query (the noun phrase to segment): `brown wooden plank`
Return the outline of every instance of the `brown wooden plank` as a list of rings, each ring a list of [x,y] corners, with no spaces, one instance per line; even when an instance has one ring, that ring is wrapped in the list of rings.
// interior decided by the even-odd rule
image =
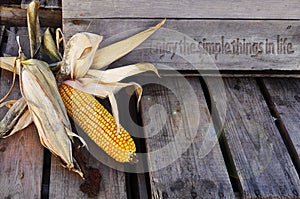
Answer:
[[[61,8],[61,0],[35,0],[39,2],[40,2],[40,7],[51,8]],[[26,9],[28,5],[32,0],[22,0],[21,3],[21,8]]]
[[[54,157],[52,155],[51,166],[50,186],[49,193],[49,198],[88,198],[88,195],[84,193],[80,190],[80,186],[83,182],[81,178],[76,174],[69,171],[61,167],[61,163]],[[126,192],[125,179],[125,173],[112,169],[96,160],[89,155],[89,160],[88,164],[94,168],[98,169],[102,175],[102,180],[100,186],[100,192],[96,198],[103,199],[118,198],[123,199],[127,198]]]
[[[26,10],[19,7],[9,5],[0,5],[0,11],[1,9],[0,16],[0,24],[5,25],[9,27],[16,26],[27,26],[27,14]],[[43,8],[39,9],[39,13],[40,25],[46,27],[61,27],[62,21],[62,13],[61,9],[41,9]]]
[[[117,62],[117,66],[141,61],[155,63],[157,68],[164,70],[203,70],[208,71],[212,70],[229,71],[262,71],[271,70],[288,71],[299,70],[300,66],[300,38],[297,36],[300,29],[300,21],[264,20],[259,21],[254,20],[175,20],[169,19],[160,31],[158,31],[148,39],[136,50]],[[100,46],[102,47],[130,36],[157,23],[159,20],[145,19],[65,19],[63,28],[67,38],[78,32],[87,31],[99,34],[104,36],[104,40]],[[261,48],[257,54],[256,47]],[[289,45],[289,52],[286,51]],[[235,46],[239,42],[239,47]]]
[[[231,0],[226,2],[221,0],[213,1],[206,0],[202,1],[193,0],[187,1],[155,1],[137,0],[133,1],[119,0],[113,2],[109,1],[95,0],[85,0],[79,1],[65,0],[63,3],[63,18],[159,18],[163,17],[170,18],[251,18],[264,19],[268,18],[273,19],[299,19],[300,15],[300,11],[299,2],[296,0],[291,0],[283,2],[278,0],[252,1],[237,1]]]
[[[246,78],[225,78],[225,86],[224,93],[226,93],[227,101],[224,105],[228,109],[223,128],[224,132],[224,138],[227,149],[231,156],[232,166],[232,175],[238,178],[242,195],[245,198],[299,198],[300,190],[300,180],[295,168],[273,119],[269,111],[266,103],[254,79]],[[208,83],[212,84],[215,82],[211,81]]]
[[[0,192],[1,197],[6,198],[40,198],[41,190],[42,179],[43,159],[43,150],[35,128],[32,124],[31,126],[19,132],[11,137],[4,139],[0,139],[0,156],[1,160],[0,167],[1,170],[0,175],[0,183],[1,187]]]
[[[211,121],[202,89],[198,78],[194,77],[185,79],[181,77],[175,78],[164,78],[153,81],[154,84],[144,86],[144,92],[141,104],[141,112],[146,135],[153,135],[146,139],[146,145],[148,152],[148,161],[150,173],[151,194],[152,198],[234,198],[233,192],[225,165],[216,136],[213,126],[208,126]],[[175,141],[175,148],[164,149],[169,143]],[[181,148],[187,144],[191,144],[186,151],[181,154]],[[170,161],[166,166],[164,163],[173,157],[177,157],[174,162]],[[160,153],[150,154],[154,151]],[[179,134],[178,140],[174,141]],[[160,170],[152,171],[156,168]]]
[[[40,198],[41,196],[42,175],[43,165],[43,149],[40,143],[35,127],[32,125],[10,137],[5,139],[0,139],[0,187],[0,195],[4,198]],[[4,96],[10,87],[12,82],[12,75],[10,72],[3,70],[1,74],[0,88],[1,98]],[[17,99],[21,97],[17,80],[11,95],[10,95],[8,99]],[[7,109],[1,108],[0,117],[2,119]],[[9,42],[7,48],[14,48]]]
[[[263,83],[264,82],[270,96],[275,109],[277,114],[279,114],[280,119],[283,121],[284,127],[283,127],[287,134],[284,135],[289,147],[291,148],[293,157],[297,163],[299,168],[300,164],[300,115],[300,79],[287,78],[263,79]]]

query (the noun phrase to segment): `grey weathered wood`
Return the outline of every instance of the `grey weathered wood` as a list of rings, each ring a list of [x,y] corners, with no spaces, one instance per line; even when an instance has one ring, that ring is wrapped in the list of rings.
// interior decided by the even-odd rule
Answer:
[[[61,164],[56,158],[52,156],[51,165],[50,187],[49,192],[49,198],[88,198],[88,196],[81,191],[79,187],[83,181],[78,175],[67,170],[61,167]],[[125,178],[125,173],[117,171],[112,169],[107,166],[102,164],[94,159],[90,158],[89,165],[100,170],[100,172],[102,175],[102,180],[100,186],[100,194],[95,198],[102,199],[106,199],[115,198],[126,199],[127,197],[126,193]]]
[[[35,127],[32,125],[10,137],[5,139],[0,139],[0,156],[1,160],[0,167],[1,170],[0,175],[0,193],[1,197],[6,198],[40,198],[42,181],[43,159],[43,149],[40,143]]]
[[[144,93],[141,103],[141,112],[146,135],[158,133],[146,139],[147,152],[159,151],[165,155],[155,154],[148,154],[148,162],[150,170],[150,174],[151,194],[152,198],[234,198],[234,196],[225,165],[216,136],[213,126],[209,126],[210,118],[209,113],[201,86],[198,78],[194,77],[185,79],[181,77],[176,78],[163,78],[154,82],[159,85],[148,85],[144,87]],[[174,148],[163,152],[161,149],[174,140],[174,136],[181,134]],[[163,165],[166,160],[174,156],[179,158],[165,167]],[[180,154],[179,149],[187,143],[191,142],[189,147],[184,153]],[[186,89],[187,84],[191,85],[195,99],[191,96],[190,90]],[[191,107],[198,101],[200,106],[190,111]],[[172,92],[167,85],[173,85]],[[152,171],[155,167],[160,170]],[[191,135],[196,134],[194,138]],[[199,126],[196,125],[199,121]],[[165,85],[166,87],[160,86]]]
[[[18,46],[16,38],[18,35],[20,39],[20,44],[24,53],[26,57],[30,57],[29,42],[28,32],[26,27],[11,27],[9,30],[9,34],[7,44],[8,42],[8,45],[5,51],[5,55],[10,56],[18,56]]]
[[[10,137],[5,139],[0,139],[0,188],[0,194],[2,198],[40,198],[41,196],[42,177],[43,165],[43,149],[34,126],[30,124],[30,126]],[[4,70],[1,72],[0,91],[0,98],[2,98],[10,88],[12,81],[12,73]],[[8,99],[19,99],[21,96],[17,80],[13,90]],[[6,111],[5,108],[1,108],[0,117],[2,119]],[[13,49],[14,47],[9,43],[7,47]]]
[[[51,8],[61,8],[61,0],[35,0],[39,2],[40,2],[40,7]],[[26,9],[28,5],[32,0],[22,0],[21,3],[21,8]]]
[[[4,36],[5,26],[0,26],[0,47],[2,43],[2,42],[3,34]]]
[[[284,124],[285,128],[287,131],[288,135],[285,135],[288,143],[293,152],[295,157],[294,157],[299,167],[300,165],[300,117],[300,79],[294,79],[290,78],[286,79],[282,79],[276,78],[278,79],[262,79],[271,97],[277,111],[280,117]]]
[[[300,190],[300,180],[279,132],[269,111],[266,103],[254,79],[246,78],[225,78],[225,89],[222,91],[226,94],[227,100],[225,104],[228,109],[223,128],[225,144],[230,155],[233,163],[231,171],[231,175],[239,179],[241,192],[244,198],[299,198]]]
[[[300,69],[300,39],[298,36],[300,29],[300,21],[264,20],[181,20],[175,20],[169,19],[164,26],[148,39],[136,50],[117,62],[118,65],[144,61],[154,63],[158,69],[173,70],[223,70],[237,70],[260,71],[271,70],[288,71]],[[99,34],[104,36],[104,40],[100,46],[102,47],[125,38],[154,25],[161,20],[150,19],[65,19],[63,25],[64,30],[67,38],[78,32],[87,31]],[[226,54],[226,50],[221,50],[221,54],[209,49],[207,43],[217,43],[225,48],[226,42],[238,41],[242,43],[239,53],[233,51],[233,46],[231,46],[231,53]],[[256,42],[264,42],[262,46],[263,50],[262,54],[251,53],[248,45],[248,53],[246,56],[246,47],[247,43],[252,44]],[[293,50],[288,52],[291,54],[284,54],[278,50],[278,38],[282,39],[286,38],[285,44],[290,46]],[[274,46],[274,51],[267,51],[265,43],[272,43]],[[204,48],[199,48],[199,41],[201,46],[207,49],[208,54],[205,54]],[[224,37],[224,45],[222,43],[222,37]],[[219,50],[221,48],[215,47]]]
[[[273,19],[299,19],[300,15],[300,6],[298,0],[281,1],[277,0],[253,1],[236,1],[232,0],[228,1],[223,1],[219,0],[215,1],[211,1],[207,0],[203,1],[192,0],[186,1],[165,1],[167,0],[159,1],[136,0],[132,1],[120,0],[115,1],[91,0],[74,1],[70,0],[63,0],[63,17],[66,18],[160,18],[164,17],[169,18],[251,18],[264,19],[268,18]]]

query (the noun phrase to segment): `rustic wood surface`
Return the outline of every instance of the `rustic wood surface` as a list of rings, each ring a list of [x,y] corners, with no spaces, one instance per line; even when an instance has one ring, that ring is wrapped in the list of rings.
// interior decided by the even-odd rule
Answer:
[[[290,157],[277,128],[260,91],[254,79],[246,78],[229,78],[225,79],[228,111],[224,127],[224,139],[233,164],[229,171],[232,176],[238,178],[242,195],[246,198],[298,198],[300,193],[300,180]]]
[[[29,127],[6,139],[0,139],[0,157],[1,161],[0,168],[0,195],[4,198],[41,198],[41,191],[43,168],[43,151],[35,126],[31,125]],[[12,73],[2,69],[1,76],[0,87],[1,99],[9,89],[12,83]],[[13,90],[8,99],[19,99],[21,96],[18,83],[17,81]],[[14,47],[10,42],[7,46],[7,52],[12,51]],[[0,118],[3,118],[6,109],[2,108],[1,107]]]
[[[260,71],[273,70],[286,71],[299,70],[300,66],[300,39],[298,36],[300,29],[300,21],[263,20],[259,21],[251,20],[244,21],[240,20],[178,20],[168,19],[165,25],[147,40],[136,50],[120,60],[117,64],[122,65],[141,61],[155,63],[158,68],[164,70],[203,70],[208,71],[212,70],[229,71]],[[64,30],[67,38],[78,32],[87,31],[102,35],[104,36],[104,40],[100,47],[102,47],[125,38],[154,25],[160,21],[159,19],[154,20],[140,19],[64,19]],[[255,42],[261,47],[261,53],[257,54],[253,46]],[[228,44],[232,50],[228,51],[224,48]],[[292,51],[287,52],[287,45],[291,47]],[[234,46],[228,43],[235,42]],[[241,45],[237,48],[235,43]],[[253,45],[251,50],[249,44]],[[239,53],[238,51],[233,49],[239,49]]]
[[[209,198],[232,198],[234,196],[224,162],[213,126],[208,126],[211,121],[199,80],[197,77],[185,79],[180,77],[177,78],[164,78],[155,82],[156,85],[149,85],[145,86],[144,93],[141,104],[142,118],[145,127],[145,134],[152,134],[157,131],[157,134],[146,139],[146,145],[148,152],[156,151],[160,151],[166,156],[148,154],[149,165],[150,169],[161,168],[157,171],[150,171],[151,194],[152,198],[194,198],[198,197]],[[191,85],[199,103],[199,107],[190,111],[195,99],[190,97],[186,87],[186,82]],[[174,137],[179,134],[182,134],[173,150],[163,152],[163,147],[174,141]],[[183,154],[179,154],[183,143],[185,143],[186,139],[191,139],[189,148]],[[164,168],[163,162],[167,161],[169,157],[179,155],[177,160]],[[172,91],[168,88],[159,85],[174,85]],[[165,110],[166,118],[164,118],[163,109]],[[156,112],[150,109],[156,107]],[[195,138],[191,137],[196,132]],[[199,120],[199,126],[197,126],[197,120]],[[182,103],[184,99],[185,104]]]
[[[49,198],[90,198],[80,190],[80,185],[84,182],[78,175],[73,173],[61,167],[60,162],[54,157],[52,157],[51,164]],[[94,198],[103,199],[118,198],[123,199],[127,198],[125,182],[125,173],[114,170],[102,164],[98,161],[89,156],[89,165],[100,170],[100,172],[102,175],[102,179],[100,187],[100,191],[99,195]]]
[[[25,56],[28,57],[30,57],[29,43],[29,39],[28,32],[26,27],[11,27],[8,31],[8,38],[7,42],[8,44],[4,53],[5,56],[13,56],[17,57],[18,55],[18,46],[17,42],[16,37],[19,36],[21,46]]]
[[[300,15],[300,6],[298,0],[281,1],[277,0],[253,1],[237,1],[231,0],[226,2],[219,0],[211,1],[207,0],[203,1],[192,0],[188,1],[155,1],[137,0],[133,1],[119,0],[114,1],[90,0],[75,1],[69,0],[63,0],[63,17],[66,18],[159,18],[163,17],[170,18],[243,18],[267,19],[265,18],[274,19],[299,19]]]
[[[284,125],[283,130],[288,134],[285,134],[285,138],[287,143],[289,147],[291,147],[293,157],[297,163],[298,169],[300,169],[300,120],[300,79],[284,78],[280,79],[276,78],[277,79],[264,79],[263,83],[264,82],[269,93],[275,108],[280,117],[276,119],[281,119]]]
[[[27,26],[27,21],[26,17],[28,12],[24,9],[22,9],[18,6],[12,5],[0,5],[0,11],[1,9],[0,16],[0,24],[5,25],[10,27],[15,26]],[[57,27],[61,27],[62,23],[62,11],[59,9],[40,9],[39,12],[40,25],[46,27],[50,27],[54,28]]]

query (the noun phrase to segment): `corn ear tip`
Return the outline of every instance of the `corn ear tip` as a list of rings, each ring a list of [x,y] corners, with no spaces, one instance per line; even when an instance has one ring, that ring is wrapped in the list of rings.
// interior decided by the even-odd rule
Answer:
[[[138,163],[138,159],[136,153],[135,154],[134,152],[130,154],[129,157],[129,162],[130,164],[134,164]]]

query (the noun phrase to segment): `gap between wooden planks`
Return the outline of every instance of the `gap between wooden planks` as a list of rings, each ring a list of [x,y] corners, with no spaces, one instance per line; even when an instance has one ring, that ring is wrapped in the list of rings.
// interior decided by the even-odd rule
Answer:
[[[233,198],[234,195],[226,168],[217,139],[217,135],[213,127],[209,112],[198,77],[188,77],[190,78],[178,77],[173,78],[169,77],[157,80],[153,80],[153,83],[145,86],[144,91],[144,95],[141,102],[141,114],[146,135],[151,136],[146,139],[146,144],[148,160],[151,189],[151,198],[194,198],[198,197],[211,198]],[[195,99],[184,85],[190,85],[195,93]],[[165,147],[170,145],[173,141],[176,144],[167,151]],[[181,148],[190,139],[190,145],[185,149]],[[191,110],[191,108],[196,103],[200,105]],[[143,78],[141,82],[146,81],[150,81]],[[175,141],[175,136],[181,136]],[[175,160],[168,160],[173,157]]]
[[[222,144],[229,154],[231,169],[228,171],[238,179],[240,184],[240,191],[245,198],[278,198],[282,197],[287,198],[299,198],[300,184],[299,175],[296,170],[291,158],[285,145],[279,131],[276,127],[271,114],[255,80],[252,78],[225,78],[225,82],[227,102],[226,104],[228,109],[227,115],[223,115],[223,122],[224,122],[222,138]],[[209,79],[208,83],[214,84],[213,78]],[[212,91],[212,97],[214,100],[214,91]],[[220,107],[216,107],[218,110]]]

